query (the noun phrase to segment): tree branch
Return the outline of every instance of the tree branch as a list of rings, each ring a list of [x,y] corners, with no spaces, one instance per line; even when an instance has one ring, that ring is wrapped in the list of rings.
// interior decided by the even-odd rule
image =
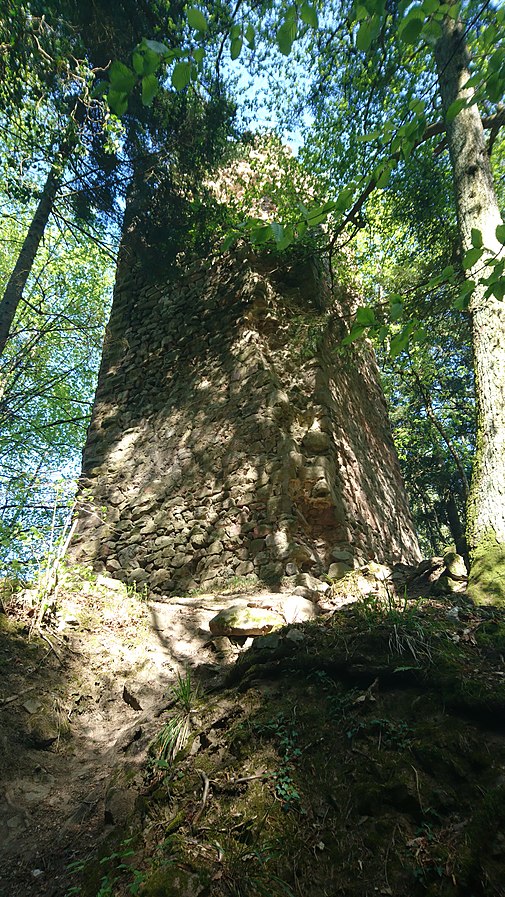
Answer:
[[[372,177],[343,220],[335,231],[330,242],[330,261],[333,254],[336,242],[339,236],[349,223],[355,223],[356,219],[367,199],[375,189],[377,185],[378,178]],[[427,126],[421,138],[414,144],[414,149],[436,136],[446,133],[446,125],[444,121],[438,121]],[[505,107],[493,115],[482,118],[482,125],[485,130],[491,130],[493,136],[505,123]],[[399,161],[401,158],[401,152],[395,152],[389,156],[389,160]],[[440,152],[440,145],[436,150]]]
[[[442,438],[446,445],[455,463],[462,481],[464,498],[465,502],[467,501],[469,492],[469,483],[462,463],[458,453],[452,441],[435,413],[428,391],[425,388],[420,377],[412,365],[412,375],[424,403],[427,415]]]

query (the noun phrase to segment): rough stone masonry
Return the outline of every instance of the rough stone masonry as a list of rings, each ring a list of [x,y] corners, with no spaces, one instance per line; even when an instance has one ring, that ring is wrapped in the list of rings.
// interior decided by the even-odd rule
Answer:
[[[218,578],[254,574],[271,587],[303,571],[321,576],[338,561],[416,562],[419,555],[374,357],[368,344],[341,348],[353,298],[344,290],[330,291],[323,272],[309,256],[289,260],[243,250],[185,264],[176,264],[152,286],[141,266],[120,258],[112,312],[107,330],[93,414],[84,451],[77,527],[72,556],[118,578],[165,594],[209,585]]]

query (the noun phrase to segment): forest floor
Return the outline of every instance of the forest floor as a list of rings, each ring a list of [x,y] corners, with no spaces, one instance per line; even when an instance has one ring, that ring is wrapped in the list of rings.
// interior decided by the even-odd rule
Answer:
[[[211,641],[207,622],[222,608],[243,599],[271,608],[279,596],[255,589],[149,601],[108,580],[67,574],[60,582],[53,609],[37,628],[38,603],[33,593],[13,594],[0,615],[0,840],[2,897],[124,897],[137,894],[147,897],[281,897],[371,897],[377,895],[505,895],[505,614],[472,608],[464,597],[355,600],[356,596],[334,595],[317,621],[289,625],[240,648],[224,637]]]

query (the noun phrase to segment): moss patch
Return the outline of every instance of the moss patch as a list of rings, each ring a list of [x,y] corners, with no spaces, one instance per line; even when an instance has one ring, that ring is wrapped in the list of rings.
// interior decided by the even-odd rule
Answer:
[[[482,535],[471,556],[471,567],[468,586],[468,595],[478,605],[490,605],[505,607],[505,544],[498,542],[494,531],[490,530]]]

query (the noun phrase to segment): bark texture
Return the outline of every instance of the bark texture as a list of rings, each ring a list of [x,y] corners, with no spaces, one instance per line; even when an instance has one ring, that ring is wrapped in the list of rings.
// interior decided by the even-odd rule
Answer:
[[[468,276],[477,284],[470,302],[473,342],[477,406],[477,443],[475,464],[468,505],[468,540],[471,564],[469,592],[478,603],[505,603],[505,304],[492,297],[485,297],[486,287],[480,280],[490,272],[485,266],[485,260],[503,253],[503,248],[496,237],[496,227],[502,223],[493,183],[493,179],[478,107],[475,103],[460,111],[453,121],[447,122],[447,137],[452,166],[456,204],[462,248],[465,252],[472,247],[472,229],[480,231],[486,251],[476,264],[468,270]],[[466,86],[469,76],[469,58],[461,22],[446,18],[442,37],[434,50],[444,114],[456,99],[473,100],[473,90]]]
[[[50,215],[61,180],[61,176],[65,163],[69,157],[73,147],[72,141],[64,140],[60,146],[56,158],[49,172],[36,209],[13,270],[5,289],[3,297],[0,303],[0,356],[2,355],[10,335],[12,325],[29,275],[32,269],[36,255]]]

